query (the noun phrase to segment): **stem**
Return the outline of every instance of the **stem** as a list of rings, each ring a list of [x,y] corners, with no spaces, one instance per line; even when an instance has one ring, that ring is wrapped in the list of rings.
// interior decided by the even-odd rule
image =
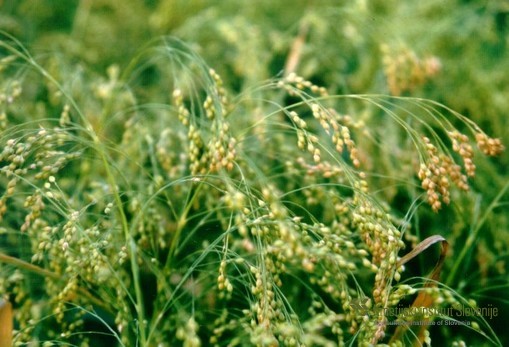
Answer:
[[[497,207],[498,203],[508,189],[509,187],[509,181],[500,191],[499,193],[491,203],[488,207],[486,211],[481,219],[477,224],[475,228],[469,235],[458,257],[455,262],[453,267],[447,278],[446,282],[449,286],[455,278],[457,273],[459,269],[460,264],[462,264],[463,260],[474,243],[477,237],[479,232],[486,221],[491,211],[496,207]]]
[[[56,280],[64,281],[64,278],[60,275],[50,271],[33,264],[27,262],[18,258],[13,257],[0,252],[0,262],[7,264],[10,264],[20,269],[24,270],[46,277]],[[96,298],[88,291],[84,288],[80,287],[79,286],[78,291],[82,297],[83,296],[90,300],[93,304],[104,309],[110,313],[110,308],[101,301]]]
[[[123,205],[112,173],[104,151],[99,150],[100,155],[105,169],[107,178],[110,185],[121,221],[123,231],[125,240],[129,245],[130,261],[134,285],[136,300],[136,310],[138,321],[139,332],[138,336],[142,347],[147,346],[146,339],[146,331],[144,309],[144,302],[140,284],[139,267],[137,261],[137,246],[130,233],[126,216],[123,209]],[[98,145],[99,149],[101,144],[96,134],[92,132],[94,142]]]
[[[53,272],[47,270],[40,267],[24,261],[18,258],[12,257],[0,252],[0,262],[13,265],[18,268],[22,269],[47,277],[54,279],[60,279],[61,277],[57,274]]]
[[[190,211],[194,202],[198,195],[204,183],[200,182],[199,181],[198,185],[194,191],[191,189],[187,198],[187,203],[185,208],[177,222],[177,227],[174,235],[172,239],[169,251],[167,260],[164,268],[170,268],[172,259],[175,254],[178,243],[181,233],[187,222],[187,218]]]

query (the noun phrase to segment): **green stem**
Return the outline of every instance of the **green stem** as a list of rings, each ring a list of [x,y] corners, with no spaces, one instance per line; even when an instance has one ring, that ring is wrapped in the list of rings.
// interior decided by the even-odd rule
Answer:
[[[12,265],[19,269],[25,270],[36,274],[41,276],[46,277],[59,281],[63,281],[65,278],[58,274],[45,269],[33,264],[27,262],[18,258],[13,257],[0,252],[0,262]],[[84,288],[80,287],[78,289],[80,296],[85,297],[93,304],[104,309],[110,313],[110,310],[105,303],[101,301],[96,298],[88,291]]]
[[[117,186],[104,151],[99,150],[100,155],[105,169],[107,178],[113,194],[117,208],[120,217],[125,240],[129,247],[130,261],[136,300],[136,310],[138,321],[139,332],[138,336],[140,340],[141,347],[147,346],[146,339],[146,326],[144,308],[144,302],[140,282],[139,267],[137,261],[137,246],[129,231],[127,219],[123,209],[123,204],[120,197]],[[95,133],[92,133],[94,141],[100,149],[101,142]]]
[[[181,233],[187,222],[187,218],[190,211],[194,202],[198,195],[204,183],[200,182],[197,187],[195,191],[191,189],[188,197],[186,206],[183,212],[177,222],[177,227],[171,243],[169,252],[167,260],[164,268],[169,268],[171,265],[171,261],[175,253]]]
[[[0,252],[0,262],[13,265],[18,268],[25,270],[47,277],[54,279],[60,279],[61,277],[57,274],[53,272],[47,270],[40,267],[24,261],[18,258],[12,257]]]
[[[490,213],[494,208],[498,206],[498,203],[508,189],[509,187],[509,182],[507,182],[505,186],[501,189],[499,193],[491,203],[488,207],[486,211],[481,219],[477,224],[475,228],[469,235],[459,255],[456,260],[452,269],[447,278],[446,283],[450,286],[455,278],[460,266],[468,252],[471,248],[477,238],[479,232],[486,221]]]

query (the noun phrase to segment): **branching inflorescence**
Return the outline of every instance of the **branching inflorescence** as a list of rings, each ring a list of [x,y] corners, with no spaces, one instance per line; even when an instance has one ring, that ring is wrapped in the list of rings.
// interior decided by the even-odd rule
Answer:
[[[183,44],[169,39],[161,45],[165,63],[153,62],[154,68],[175,77],[161,103],[136,104],[136,87],[127,88],[122,78],[112,78],[110,87],[79,102],[58,83],[58,111],[49,108],[41,119],[10,127],[3,115],[0,161],[3,187],[0,205],[2,225],[12,246],[21,238],[29,250],[17,254],[20,260],[35,265],[30,273],[1,266],[10,275],[0,280],[1,293],[10,293],[16,306],[16,344],[55,339],[85,344],[86,318],[104,323],[119,344],[127,346],[139,341],[147,346],[181,342],[186,346],[223,345],[222,341],[231,341],[230,345],[289,346],[343,345],[355,338],[360,346],[383,343],[393,332],[389,323],[397,318],[387,312],[415,293],[428,290],[438,306],[456,302],[448,290],[399,284],[405,269],[399,262],[407,231],[406,223],[400,223],[388,206],[375,195],[369,178],[377,173],[366,169],[370,154],[362,148],[364,134],[352,125],[356,117],[343,114],[342,100],[376,105],[405,130],[415,145],[411,158],[418,158],[416,174],[434,212],[451,202],[451,181],[461,190],[468,190],[467,177],[475,176],[474,151],[469,138],[451,126],[440,113],[441,106],[420,99],[349,95],[329,95],[325,89],[293,73],[251,91],[237,96],[230,96],[219,75]],[[491,156],[499,154],[504,146],[459,116],[471,128],[480,151]],[[421,121],[416,127],[404,120],[405,104],[421,106],[422,114],[410,114]],[[12,102],[22,102],[24,80],[12,92]],[[87,109],[113,108],[102,118],[88,115]],[[34,333],[47,323],[53,330],[39,336]],[[107,128],[112,116],[122,128]],[[48,73],[34,64],[40,79]],[[427,124],[440,128],[446,135],[442,137]],[[37,278],[42,284],[37,289],[29,278]],[[406,58],[423,68],[411,55]]]

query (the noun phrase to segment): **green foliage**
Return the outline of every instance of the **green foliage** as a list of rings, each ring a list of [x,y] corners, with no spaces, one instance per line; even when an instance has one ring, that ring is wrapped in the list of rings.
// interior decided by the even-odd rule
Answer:
[[[259,1],[255,4],[235,1],[4,1],[0,6],[0,144],[0,295],[14,304],[15,345],[228,346],[444,345],[505,345],[509,338],[505,331],[508,251],[507,174],[508,157],[499,138],[509,137],[507,122],[507,8],[501,2],[411,1]],[[438,283],[425,279],[439,257],[421,255],[404,266],[400,259],[421,241],[438,233],[451,245]],[[428,316],[397,311],[420,303],[424,309],[437,309]],[[497,315],[458,316],[459,312],[496,308]],[[425,327],[400,328],[402,321],[434,323]]]

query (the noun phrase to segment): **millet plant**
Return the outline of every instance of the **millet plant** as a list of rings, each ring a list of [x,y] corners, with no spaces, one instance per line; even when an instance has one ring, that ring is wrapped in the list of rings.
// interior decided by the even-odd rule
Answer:
[[[430,218],[438,218],[445,208],[462,209],[476,171],[476,157],[498,155],[505,149],[500,140],[487,134],[474,121],[439,102],[410,95],[441,71],[440,59],[433,56],[423,58],[404,45],[379,47],[388,94],[339,93],[298,74],[296,68],[306,57],[300,46],[314,20],[303,21],[282,71],[274,77],[256,80],[262,73],[244,74],[243,65],[237,70],[246,84],[234,86],[201,57],[197,48],[174,37],[162,37],[139,48],[126,65],[109,65],[104,75],[85,63],[55,53],[35,56],[10,34],[3,32],[0,44],[0,286],[1,304],[13,307],[13,346],[303,346],[442,345],[444,341],[460,347],[466,336],[480,336],[484,344],[502,346],[502,342],[482,314],[459,318],[451,313],[467,308],[474,312],[482,307],[453,286],[469,249],[453,254],[456,260],[446,274],[441,273],[449,252],[449,230],[429,235],[420,230],[419,210]],[[472,231],[473,239],[508,189],[506,183]],[[434,321],[456,322],[463,330],[433,329]],[[429,260],[419,268],[406,268],[429,252]],[[421,310],[422,314],[407,315],[402,308]],[[433,244],[441,244],[440,255],[432,254]]]

